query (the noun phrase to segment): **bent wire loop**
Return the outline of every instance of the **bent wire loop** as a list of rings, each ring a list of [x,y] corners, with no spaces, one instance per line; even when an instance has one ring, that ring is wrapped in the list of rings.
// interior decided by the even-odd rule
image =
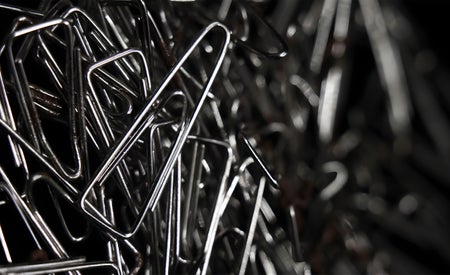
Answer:
[[[149,102],[148,101],[127,132],[123,135],[82,193],[79,202],[82,210],[101,225],[115,234],[124,238],[128,238],[135,234],[143,220],[146,213],[149,209],[153,210],[160,197],[174,164],[177,156],[181,150],[184,143],[194,123],[197,116],[223,60],[230,40],[230,35],[227,29],[219,23],[212,23],[201,33],[176,65],[172,69],[164,81],[155,92]],[[110,223],[100,219],[89,211],[86,203],[89,192],[93,189],[95,185],[102,184],[115,167],[115,163],[118,163],[123,155],[130,147],[137,138],[154,119],[155,114],[151,111],[156,101],[163,92],[170,81],[196,47],[208,33],[217,28],[224,32],[223,44],[213,70],[210,75],[209,79],[202,91],[202,95],[190,117],[185,119],[185,123],[181,128],[174,143],[166,162],[151,188],[149,195],[145,200],[143,208],[138,215],[136,220],[133,224],[130,231],[126,232],[120,232],[111,225]]]

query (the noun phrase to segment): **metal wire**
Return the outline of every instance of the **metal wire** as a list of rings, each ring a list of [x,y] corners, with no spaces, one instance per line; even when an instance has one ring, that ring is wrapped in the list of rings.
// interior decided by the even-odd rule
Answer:
[[[425,50],[412,30],[415,23],[403,13],[402,3],[375,0],[265,1],[155,1],[133,0],[63,1],[42,0],[38,6],[0,4],[1,27],[0,62],[0,252],[0,274],[90,273],[141,274],[331,274],[438,273],[448,267],[449,257],[449,165],[448,84],[444,69],[437,67],[435,53]]]

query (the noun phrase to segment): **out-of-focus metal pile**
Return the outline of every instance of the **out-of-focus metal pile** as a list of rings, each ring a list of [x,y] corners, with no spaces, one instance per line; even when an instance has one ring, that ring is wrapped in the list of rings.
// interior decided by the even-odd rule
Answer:
[[[43,0],[35,6],[0,4],[1,28],[0,63],[0,273],[73,273],[94,272],[126,274],[275,274],[337,274],[430,273],[446,270],[450,261],[449,186],[450,141],[448,74],[439,66],[433,53],[425,49],[399,2],[374,0],[270,1],[187,1],[101,0],[59,1]]]

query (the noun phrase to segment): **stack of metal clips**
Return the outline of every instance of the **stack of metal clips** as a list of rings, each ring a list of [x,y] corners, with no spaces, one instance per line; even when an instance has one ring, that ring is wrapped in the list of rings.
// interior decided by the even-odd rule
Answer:
[[[42,0],[38,1],[0,1],[0,11],[0,274],[304,274],[427,274],[448,271],[450,260],[450,142],[450,74],[415,31],[417,26],[401,1],[363,0],[77,0]]]

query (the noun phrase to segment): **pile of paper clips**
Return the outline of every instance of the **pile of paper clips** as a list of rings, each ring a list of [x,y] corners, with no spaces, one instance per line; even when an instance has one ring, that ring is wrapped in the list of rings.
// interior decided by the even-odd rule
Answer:
[[[27,6],[0,4],[1,31],[0,62],[0,273],[43,274],[53,273],[176,274],[338,274],[431,273],[447,268],[450,261],[449,211],[450,169],[449,79],[431,51],[427,51],[414,32],[414,26],[396,1],[363,0],[279,1],[261,0],[236,1],[136,0],[43,0]]]

